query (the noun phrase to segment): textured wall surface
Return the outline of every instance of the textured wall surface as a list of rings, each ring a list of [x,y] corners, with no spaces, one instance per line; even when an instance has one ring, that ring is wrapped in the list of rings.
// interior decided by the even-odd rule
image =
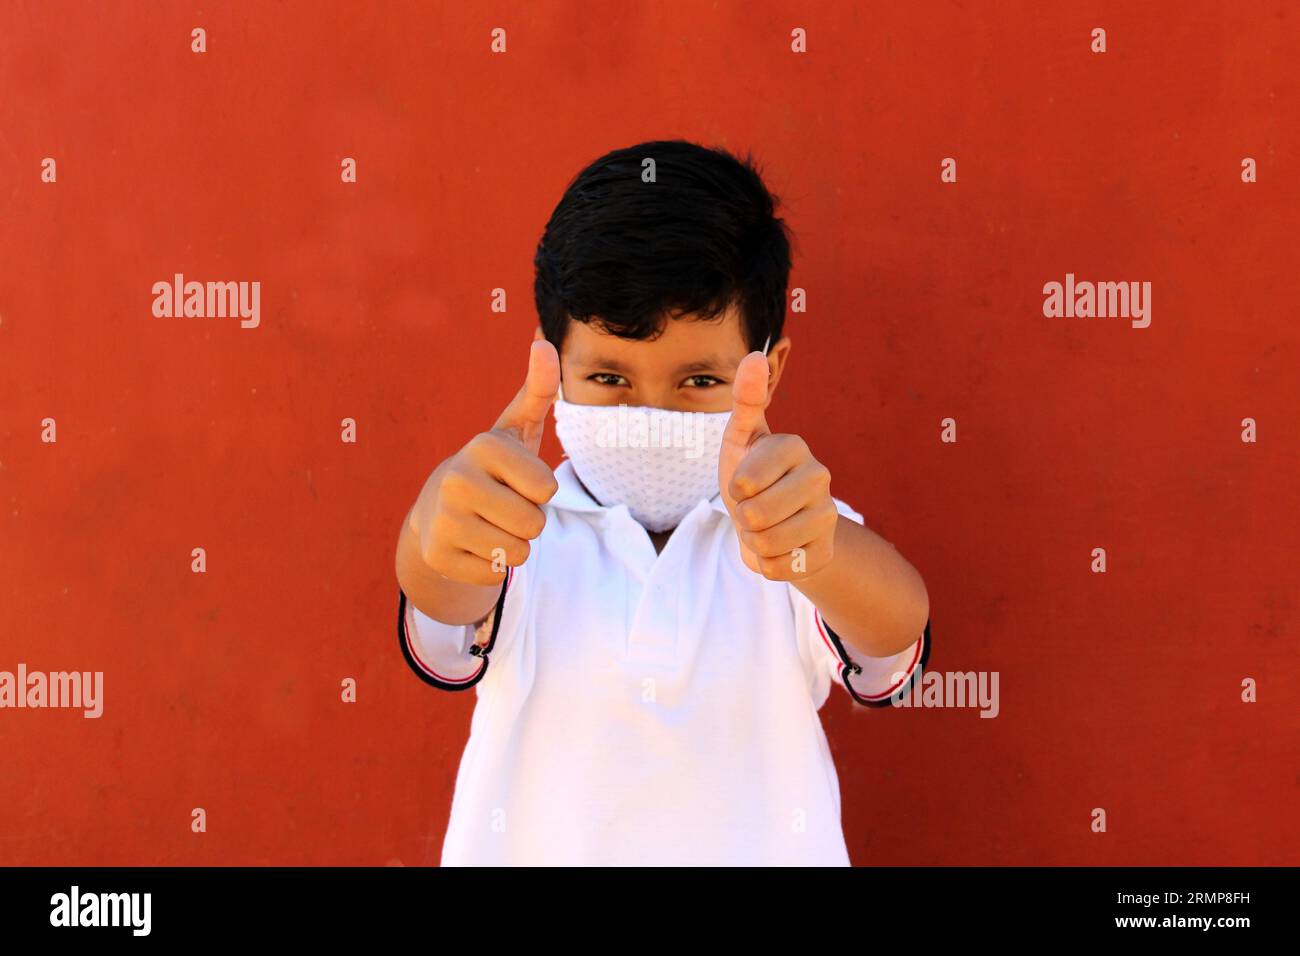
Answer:
[[[948,3],[24,3],[0,2],[0,669],[103,671],[103,716],[53,709],[0,709],[0,864],[436,864],[474,697],[422,685],[398,652],[393,552],[399,523],[431,468],[492,420],[520,383],[533,324],[531,254],[569,177],[606,150],[666,136],[754,151],[797,239],[792,286],[807,290],[808,312],[791,316],[792,362],[768,420],[803,436],[835,475],[833,488],[920,569],[931,593],[934,670],[999,672],[1001,709],[862,709],[837,687],[822,712],[841,777],[845,832],[855,864],[1283,864],[1300,857],[1297,701],[1297,223],[1300,219],[1300,10],[1294,3]],[[154,317],[152,285],[186,279],[261,282],[260,321]],[[1077,280],[1151,282],[1151,321],[1044,316],[1044,284]],[[507,29],[507,53],[490,53],[491,28]],[[509,293],[507,314],[488,310],[495,287]],[[791,52],[793,28],[807,30],[807,54]],[[339,701],[346,677],[358,681],[357,703]],[[190,832],[193,808],[207,811],[207,832]],[[356,419],[357,442],[340,441],[342,419]],[[957,442],[940,441],[942,419],[956,420]],[[345,157],[356,158],[357,182],[340,181]],[[956,159],[957,182],[941,181],[943,159]],[[206,53],[191,50],[193,28],[206,29]]]

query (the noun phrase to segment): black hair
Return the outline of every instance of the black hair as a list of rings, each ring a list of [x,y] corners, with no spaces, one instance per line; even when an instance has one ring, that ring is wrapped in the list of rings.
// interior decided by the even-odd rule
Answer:
[[[706,147],[678,139],[650,141],[608,153],[588,165],[570,182],[547,224],[535,252],[535,301],[543,334],[559,349],[570,321],[593,322],[600,330],[633,340],[657,338],[668,319],[694,313],[701,320],[716,319],[733,303],[738,306],[748,347],[762,350],[765,339],[779,340],[783,326],[791,261],[789,228],[774,212],[779,202],[766,188],[748,152],[743,162],[722,148]],[[643,182],[643,159],[654,159],[655,182]]]

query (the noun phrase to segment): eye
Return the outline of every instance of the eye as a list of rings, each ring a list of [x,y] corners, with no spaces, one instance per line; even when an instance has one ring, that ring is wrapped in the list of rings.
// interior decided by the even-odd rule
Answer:
[[[707,388],[717,385],[724,384],[721,379],[711,375],[695,375],[687,378],[683,383],[686,387],[698,389]]]
[[[588,380],[596,382],[598,384],[615,387],[628,385],[627,381],[623,376],[613,373],[595,373],[588,376]]]

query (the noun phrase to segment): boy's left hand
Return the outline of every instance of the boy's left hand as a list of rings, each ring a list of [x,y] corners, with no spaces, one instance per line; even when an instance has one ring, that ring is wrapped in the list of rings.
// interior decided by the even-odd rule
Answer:
[[[733,410],[723,438],[719,462],[719,488],[737,531],[742,559],[747,566],[770,580],[792,581],[806,578],[831,563],[839,515],[830,494],[830,471],[814,458],[806,443],[796,435],[771,433],[765,420],[769,368],[766,355],[754,351],[739,364],[733,385]]]

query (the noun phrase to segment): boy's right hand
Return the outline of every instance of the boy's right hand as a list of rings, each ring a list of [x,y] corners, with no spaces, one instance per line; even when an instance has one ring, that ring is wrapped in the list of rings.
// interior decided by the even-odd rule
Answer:
[[[546,521],[541,507],[559,489],[552,470],[537,456],[547,415],[557,396],[560,379],[559,357],[553,345],[544,339],[532,344],[526,382],[490,430],[479,434],[432,472],[408,518],[419,543],[422,558],[431,569],[449,580],[476,585],[500,584],[509,566],[521,566],[530,553],[529,541],[539,536]]]

